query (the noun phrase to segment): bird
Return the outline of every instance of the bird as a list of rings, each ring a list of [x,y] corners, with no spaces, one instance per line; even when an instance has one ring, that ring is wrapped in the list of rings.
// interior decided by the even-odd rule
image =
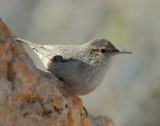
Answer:
[[[38,44],[19,38],[15,38],[16,41],[24,43],[31,47],[36,53],[39,57],[47,70],[52,73],[56,75],[59,79],[60,80],[65,83],[71,88],[79,95],[84,95],[88,94],[97,88],[102,82],[104,78],[106,72],[109,68],[112,63],[112,60],[115,55],[120,54],[132,54],[132,52],[124,50],[120,50],[115,47],[111,42],[105,39],[94,39],[88,42],[81,45],[44,45]]]

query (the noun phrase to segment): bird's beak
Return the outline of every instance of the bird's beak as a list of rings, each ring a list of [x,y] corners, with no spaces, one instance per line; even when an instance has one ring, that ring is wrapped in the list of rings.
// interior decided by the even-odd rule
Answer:
[[[132,52],[124,50],[120,50],[117,49],[113,52],[116,54],[132,54]]]
[[[124,50],[117,50],[117,52],[115,53],[120,54],[132,54],[132,52]]]

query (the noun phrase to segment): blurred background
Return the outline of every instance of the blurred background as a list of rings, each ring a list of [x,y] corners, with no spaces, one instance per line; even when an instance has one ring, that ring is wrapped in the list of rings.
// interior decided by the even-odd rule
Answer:
[[[160,126],[160,50],[160,0],[109,0],[84,0],[86,1],[78,0],[0,0],[0,16],[15,36],[38,43],[45,44],[82,44],[94,38],[105,38],[112,42],[117,48],[132,51],[133,55],[119,55],[115,57],[112,66],[108,71],[103,82],[95,91],[88,95],[81,97],[87,110],[94,115],[106,115],[112,117],[117,126]],[[39,59],[33,52],[32,50],[27,47],[29,49],[29,53],[39,68],[43,69]]]

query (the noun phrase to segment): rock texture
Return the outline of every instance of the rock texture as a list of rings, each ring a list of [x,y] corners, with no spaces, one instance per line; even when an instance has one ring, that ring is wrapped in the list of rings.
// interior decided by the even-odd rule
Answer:
[[[89,114],[87,115],[83,107],[83,104],[81,100],[68,86],[64,84],[56,78],[53,74],[44,72],[36,69],[35,65],[25,51],[21,44],[13,40],[11,33],[0,18],[0,126],[114,126],[113,122],[110,118],[102,116],[103,117],[95,117]]]

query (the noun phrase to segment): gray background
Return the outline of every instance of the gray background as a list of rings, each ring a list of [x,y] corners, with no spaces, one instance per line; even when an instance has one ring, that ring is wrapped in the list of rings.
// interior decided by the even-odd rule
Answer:
[[[133,55],[120,55],[115,57],[112,66],[107,73],[103,83],[95,91],[88,95],[81,97],[84,103],[84,105],[90,113],[97,115],[107,115],[113,118],[117,126],[160,126],[160,70],[159,66],[160,64],[160,20],[160,0],[108,0],[29,0],[0,0],[0,16],[10,29],[15,36],[38,43],[45,44],[82,44],[94,38],[105,38],[111,41],[118,49],[125,49],[133,52]],[[32,50],[29,49],[29,53],[32,57],[39,68],[43,69],[39,60]]]

